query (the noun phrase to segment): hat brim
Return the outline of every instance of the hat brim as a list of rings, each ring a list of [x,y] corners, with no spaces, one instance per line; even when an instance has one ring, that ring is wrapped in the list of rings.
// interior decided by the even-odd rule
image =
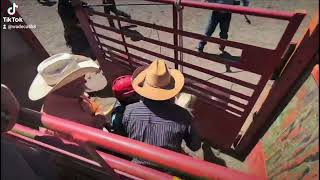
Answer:
[[[41,99],[47,95],[48,94],[56,90],[73,81],[88,73],[95,72],[99,70],[98,66],[94,61],[90,60],[88,61],[84,61],[77,64],[81,67],[67,75],[59,81],[56,85],[52,86],[49,86],[39,73],[37,75],[33,81],[29,89],[28,95],[31,100],[35,101]]]
[[[184,78],[183,74],[179,71],[174,69],[169,70],[169,72],[174,82],[173,87],[170,89],[156,88],[151,86],[145,85],[144,86],[144,81],[148,71],[148,69],[145,69],[145,70],[138,74],[133,80],[132,85],[135,91],[140,95],[146,98],[153,100],[158,100],[158,101],[171,99],[172,98],[178,94],[182,89],[184,85]]]
[[[85,83],[86,88],[85,92],[92,92],[99,91],[103,89],[107,86],[108,83],[105,76],[104,76],[102,71],[101,71],[97,73],[90,73],[86,74],[86,85]]]

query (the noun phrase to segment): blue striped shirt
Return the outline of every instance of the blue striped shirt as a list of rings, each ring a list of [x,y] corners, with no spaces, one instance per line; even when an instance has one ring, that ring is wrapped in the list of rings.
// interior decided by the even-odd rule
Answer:
[[[183,138],[188,146],[192,151],[198,150],[201,146],[201,141],[194,129],[191,125],[192,117],[190,113],[185,109],[175,104],[168,101],[159,101],[145,100],[127,106],[123,118],[122,123],[127,133],[129,138],[133,139],[153,145],[178,152],[182,152],[181,145]],[[142,164],[146,165],[150,164],[145,161],[137,159],[135,159],[132,161]]]

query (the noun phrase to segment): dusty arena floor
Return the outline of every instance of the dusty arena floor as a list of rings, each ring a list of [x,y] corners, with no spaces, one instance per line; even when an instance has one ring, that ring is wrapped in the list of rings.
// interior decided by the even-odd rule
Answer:
[[[26,23],[36,25],[36,28],[32,30],[50,55],[63,52],[70,52],[70,49],[66,46],[63,34],[63,26],[57,12],[57,4],[50,6],[39,4],[37,0],[14,0],[19,6],[18,10]],[[248,25],[245,21],[244,15],[233,14],[229,34],[229,39],[233,41],[274,49],[283,33],[286,24],[275,20],[249,16],[252,24]],[[307,15],[294,38],[294,42],[299,39],[310,20],[312,14],[319,4],[319,0],[255,0],[251,2],[250,7],[260,8],[293,12],[297,10],[306,10]],[[127,12],[135,19],[168,27],[172,27],[172,17],[171,6],[122,6],[118,8]],[[190,8],[185,8],[184,13],[184,29],[192,32],[203,33],[207,24],[210,11],[202,11]],[[221,164],[226,164],[226,166],[246,171],[246,167],[241,163],[224,154],[220,153],[212,149],[212,158],[206,158],[206,160]],[[171,44],[172,38],[168,34],[145,28],[138,28],[134,29],[144,36],[156,39],[160,39]],[[173,57],[173,53],[164,48],[160,49],[159,46],[153,46],[137,42],[133,42],[128,38],[134,44],[147,49]],[[184,39],[184,47],[194,50],[197,45],[198,41],[189,39]],[[248,73],[240,71],[229,75],[232,76],[240,76],[249,81],[255,79]],[[258,107],[262,100],[265,96],[272,85],[272,81],[269,81],[256,106]],[[207,45],[204,51],[212,53],[217,53],[218,46],[213,44]],[[141,3],[144,1],[132,0],[118,0],[117,3],[125,4],[126,3]],[[222,73],[225,72],[225,67],[220,64],[216,64],[213,68]],[[199,150],[199,152],[193,153],[193,156],[204,159],[203,150]],[[226,51],[237,56],[237,50],[226,47]],[[102,0],[86,0],[90,4],[99,4]],[[244,126],[243,131],[250,123],[251,116],[250,115],[247,122]],[[219,31],[218,27],[213,36],[218,36]],[[106,19],[102,19],[101,24],[108,23]],[[206,66],[207,65],[199,60],[200,65]],[[97,8],[100,12],[103,8]],[[149,59],[154,57],[145,57]]]

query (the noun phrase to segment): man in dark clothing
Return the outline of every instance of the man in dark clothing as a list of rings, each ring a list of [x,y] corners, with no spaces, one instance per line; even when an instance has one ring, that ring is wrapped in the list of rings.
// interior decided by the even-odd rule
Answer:
[[[220,33],[219,35],[221,39],[228,39],[228,33],[231,19],[232,13],[228,12],[218,11],[212,11],[212,14],[209,20],[209,23],[206,29],[205,35],[209,37],[213,34],[217,25],[219,24],[220,28]],[[236,5],[240,4],[240,2],[236,0],[204,0],[210,3],[215,3],[231,5]],[[205,46],[207,42],[203,40],[201,40],[197,48],[200,52],[203,52],[204,46]],[[249,0],[242,0],[244,6],[248,6],[249,4]],[[224,45],[220,45],[219,49],[222,51],[224,51],[225,47]]]
[[[131,16],[128,14],[122,11],[117,9],[116,5],[114,0],[102,0],[103,2],[103,4],[108,4],[108,6],[104,6],[104,13],[111,15],[110,14],[112,11],[115,15],[119,16],[122,16],[126,18],[131,19]],[[112,18],[107,17],[109,24],[111,27],[115,27],[114,23]]]
[[[85,57],[89,57],[92,59],[96,59],[96,58],[83,31],[81,27],[81,25],[77,17],[76,16],[75,11],[72,5],[70,0],[59,0],[58,5],[58,13],[62,21],[64,28],[64,35],[66,42],[67,46],[70,47],[73,54],[87,56]]]
[[[137,75],[132,82],[132,86],[137,93],[143,97],[141,101],[133,104],[127,105],[123,116],[122,123],[128,135],[128,137],[142,142],[174,151],[179,152],[183,152],[181,146],[182,141],[184,140],[189,148],[194,151],[198,150],[201,146],[201,140],[200,138],[191,124],[192,118],[191,114],[185,109],[175,104],[174,103],[174,98],[181,90],[184,84],[184,76],[180,71],[173,69],[169,70],[163,60],[155,60],[148,68]],[[140,164],[157,168],[154,164],[140,159],[134,158],[133,161]]]

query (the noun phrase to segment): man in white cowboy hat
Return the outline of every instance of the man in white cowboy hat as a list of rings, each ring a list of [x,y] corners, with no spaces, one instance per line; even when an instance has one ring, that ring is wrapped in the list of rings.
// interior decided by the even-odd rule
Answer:
[[[143,142],[160,147],[178,152],[182,152],[181,144],[184,139],[189,148],[194,151],[198,150],[201,146],[201,140],[200,138],[191,124],[192,118],[191,114],[184,108],[174,103],[174,98],[182,89],[184,85],[184,76],[180,71],[173,69],[168,69],[164,61],[162,60],[154,60],[146,69],[142,71],[133,79],[132,84],[133,89],[142,97],[141,101],[127,106],[123,116],[122,123],[128,135],[128,137]],[[134,162],[144,165],[155,167],[152,163],[137,159],[133,159]]]
[[[61,53],[52,56],[46,59],[38,65],[37,69],[38,73],[31,85],[29,91],[29,98],[34,101],[45,97],[44,104],[42,110],[45,113],[59,117],[72,120],[82,124],[101,129],[106,124],[104,114],[100,111],[98,106],[85,95],[85,91],[89,92],[92,91],[97,91],[102,89],[107,85],[107,81],[100,71],[98,64],[91,59],[83,56],[65,53]]]

